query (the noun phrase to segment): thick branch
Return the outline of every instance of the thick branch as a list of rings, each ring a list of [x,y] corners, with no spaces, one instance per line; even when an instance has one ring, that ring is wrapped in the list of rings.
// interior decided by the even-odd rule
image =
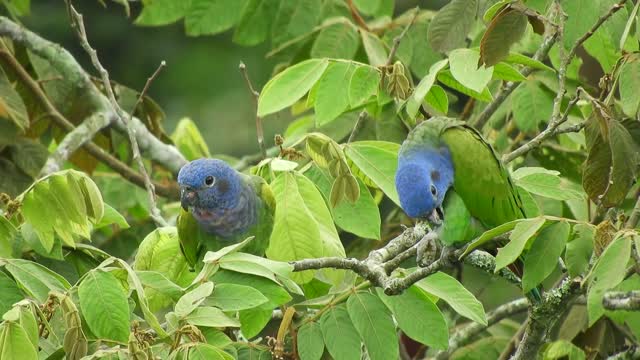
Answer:
[[[69,84],[85,95],[89,105],[93,106],[96,112],[104,112],[107,119],[115,118],[115,112],[106,96],[102,94],[92,82],[87,74],[70,53],[59,45],[44,39],[38,35],[18,25],[5,17],[0,17],[0,36],[5,36],[24,46],[37,55],[48,61],[61,75]],[[151,159],[176,174],[186,161],[175,147],[164,143],[154,136],[138,118],[132,118],[132,123],[140,149],[146,153]],[[115,128],[123,133],[127,131],[127,127],[124,122],[116,120],[113,124]]]
[[[73,124],[62,115],[49,100],[47,96],[37,83],[19,63],[15,60],[11,54],[5,51],[0,51],[0,57],[12,68],[23,83],[51,118],[56,125],[67,132],[73,132],[75,128]],[[139,186],[144,188],[145,184],[142,176],[130,168],[124,163],[119,160],[91,141],[88,141],[81,145],[86,151],[100,161],[104,163],[129,181]],[[174,200],[178,200],[178,190],[176,185],[164,185],[156,183],[155,186],[157,191],[160,195]],[[0,24],[2,18],[0,16]]]
[[[605,293],[603,300],[603,305],[606,309],[613,310],[626,310],[635,311],[640,310],[640,291],[636,290],[635,291],[623,292],[611,292]]]
[[[143,177],[148,196],[150,215],[159,227],[167,226],[167,222],[162,217],[156,203],[155,189],[143,161],[137,139],[135,126],[130,115],[121,108],[116,99],[111,83],[108,72],[102,65],[97,55],[97,51],[91,47],[88,40],[83,20],[83,16],[69,3],[69,8],[72,18],[72,26],[76,29],[81,45],[90,57],[94,67],[98,70],[112,108],[114,109],[119,121],[125,124],[132,150],[133,156],[133,160],[137,163],[139,170]],[[138,100],[143,96],[150,83],[162,67],[162,66],[149,78],[145,87]],[[137,101],[133,111],[138,104]]]
[[[640,348],[636,346],[634,346],[630,348],[607,357],[607,360],[633,360],[640,359]]]
[[[449,345],[448,349],[440,352],[435,357],[437,360],[450,358],[448,357],[459,348],[466,345],[476,336],[487,328],[504,319],[526,311],[529,305],[528,299],[524,298],[520,298],[500,306],[487,314],[487,325],[473,322],[463,327],[454,333],[449,340]]]

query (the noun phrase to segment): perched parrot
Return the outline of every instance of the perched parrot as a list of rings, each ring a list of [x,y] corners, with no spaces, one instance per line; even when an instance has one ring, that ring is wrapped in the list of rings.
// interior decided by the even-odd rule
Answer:
[[[526,217],[522,201],[507,171],[500,161],[492,148],[474,128],[454,119],[443,117],[435,117],[422,122],[411,131],[399,150],[397,173],[395,177],[396,187],[402,209],[412,218],[425,219],[441,225],[438,229],[441,241],[448,245],[470,241],[486,230],[510,221]],[[517,264],[513,270],[522,277],[522,264]],[[532,295],[539,300],[539,292],[535,288]]]
[[[273,226],[275,207],[275,198],[269,186],[261,177],[243,174],[235,170],[222,160],[214,159],[198,159],[187,164],[180,169],[178,176],[182,209],[177,220],[177,229],[182,252],[193,270],[200,263],[206,251],[215,251],[225,246],[240,242],[251,236],[256,237],[242,250],[262,257],[268,245]]]

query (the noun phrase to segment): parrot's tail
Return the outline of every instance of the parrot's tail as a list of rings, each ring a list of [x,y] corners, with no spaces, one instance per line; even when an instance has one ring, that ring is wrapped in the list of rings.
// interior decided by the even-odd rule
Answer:
[[[524,262],[521,257],[507,267],[517,276],[522,280],[524,269]],[[525,294],[526,296],[536,304],[538,304],[542,301],[541,288],[540,286],[532,289],[529,293]]]

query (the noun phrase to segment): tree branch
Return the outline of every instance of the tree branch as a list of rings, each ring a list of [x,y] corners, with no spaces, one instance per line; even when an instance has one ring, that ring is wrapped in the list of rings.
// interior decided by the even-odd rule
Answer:
[[[626,224],[625,223],[626,228],[631,229],[635,228],[637,226],[640,219],[640,192],[638,192],[638,198],[633,209],[632,210],[629,219]]]
[[[108,97],[110,103],[120,121],[125,124],[132,150],[133,156],[133,160],[137,163],[139,170],[143,177],[148,196],[150,212],[151,217],[159,227],[168,226],[167,222],[163,219],[156,203],[155,188],[150,178],[141,155],[136,134],[136,129],[133,123],[131,116],[120,107],[115,96],[111,83],[108,72],[102,65],[97,55],[97,51],[89,44],[82,16],[69,1],[68,5],[72,19],[72,26],[76,31],[81,45],[90,57],[94,67],[98,70]],[[159,69],[149,78],[145,86],[145,90],[161,68],[162,68],[162,63]],[[144,94],[144,89],[134,108],[135,109],[138,103]]]
[[[18,25],[7,18],[0,16],[0,36],[5,36],[24,46],[35,54],[46,60],[60,73],[62,78],[86,96],[88,104],[95,109],[95,112],[104,112],[107,119],[117,119],[107,97],[98,90],[84,70],[70,53],[59,45],[44,39],[38,35]],[[132,123],[140,149],[146,153],[151,159],[176,174],[186,161],[180,152],[173,146],[162,142],[153,135],[139,119],[132,117]],[[123,122],[116,120],[112,123],[119,132],[127,132],[127,125]]]
[[[267,153],[264,141],[264,133],[262,123],[262,118],[257,115],[257,112],[259,97],[260,94],[253,86],[246,68],[246,65],[241,61],[239,65],[239,69],[242,75],[253,98],[255,106],[256,113],[256,128],[257,138],[259,149],[263,159],[267,157]]]
[[[435,357],[436,360],[442,360],[447,359],[459,348],[466,345],[476,336],[487,328],[504,319],[523,312],[527,310],[529,303],[528,299],[524,298],[520,298],[502,305],[487,314],[487,325],[473,322],[459,329],[450,337],[448,349],[439,352]]]
[[[590,29],[573,44],[566,56],[561,56],[561,63],[558,70],[558,88],[556,96],[554,100],[552,114],[549,122],[547,128],[527,143],[510,153],[503,156],[502,161],[507,163],[537,147],[546,139],[556,134],[556,128],[567,120],[568,111],[564,112],[567,116],[561,115],[561,106],[566,90],[565,86],[566,82],[566,72],[568,66],[575,55],[577,50],[586,40],[592,36],[603,23],[619,10],[623,8],[627,0],[621,0],[610,8],[606,13],[602,15]],[[560,10],[560,29],[564,28],[564,18]],[[559,3],[556,2],[556,6],[560,7]]]
[[[603,300],[603,305],[606,309],[611,310],[626,310],[635,311],[640,310],[640,293],[639,289],[634,291],[623,292],[617,291],[613,291],[605,293]]]
[[[39,85],[15,59],[11,54],[5,51],[0,51],[0,57],[9,65],[31,93],[32,93],[37,101],[44,109],[58,127],[68,132],[73,132],[75,129],[74,125],[61,114],[50,101]],[[144,178],[125,164],[88,139],[81,146],[91,155],[117,172],[127,180],[139,186],[144,188]],[[175,183],[171,185],[165,185],[157,183],[155,184],[158,194],[173,200],[177,200],[179,191]],[[2,19],[0,16],[0,24]]]
[[[631,360],[640,359],[640,348],[636,346],[635,346],[630,347],[630,348],[607,357],[607,360]]]
[[[404,37],[415,22],[419,14],[419,7],[415,7],[413,15],[410,22],[409,22],[401,33],[393,39],[393,43],[388,56],[386,64],[387,66],[391,65],[401,42]]]

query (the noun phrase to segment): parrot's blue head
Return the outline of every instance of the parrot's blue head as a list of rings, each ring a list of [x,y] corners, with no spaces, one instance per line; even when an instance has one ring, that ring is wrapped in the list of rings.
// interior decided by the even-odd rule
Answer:
[[[398,166],[395,179],[396,187],[402,209],[412,218],[426,219],[434,223],[440,223],[444,215],[441,207],[448,188],[452,185],[454,168],[448,150],[444,147],[440,149],[416,149],[412,151],[402,152],[399,157]]]
[[[192,208],[203,210],[223,210],[233,208],[238,204],[242,190],[242,180],[239,174],[224,161],[216,159],[208,159],[204,158],[192,161],[181,168],[178,175],[178,182],[180,186],[181,194],[181,205],[185,210]]]

